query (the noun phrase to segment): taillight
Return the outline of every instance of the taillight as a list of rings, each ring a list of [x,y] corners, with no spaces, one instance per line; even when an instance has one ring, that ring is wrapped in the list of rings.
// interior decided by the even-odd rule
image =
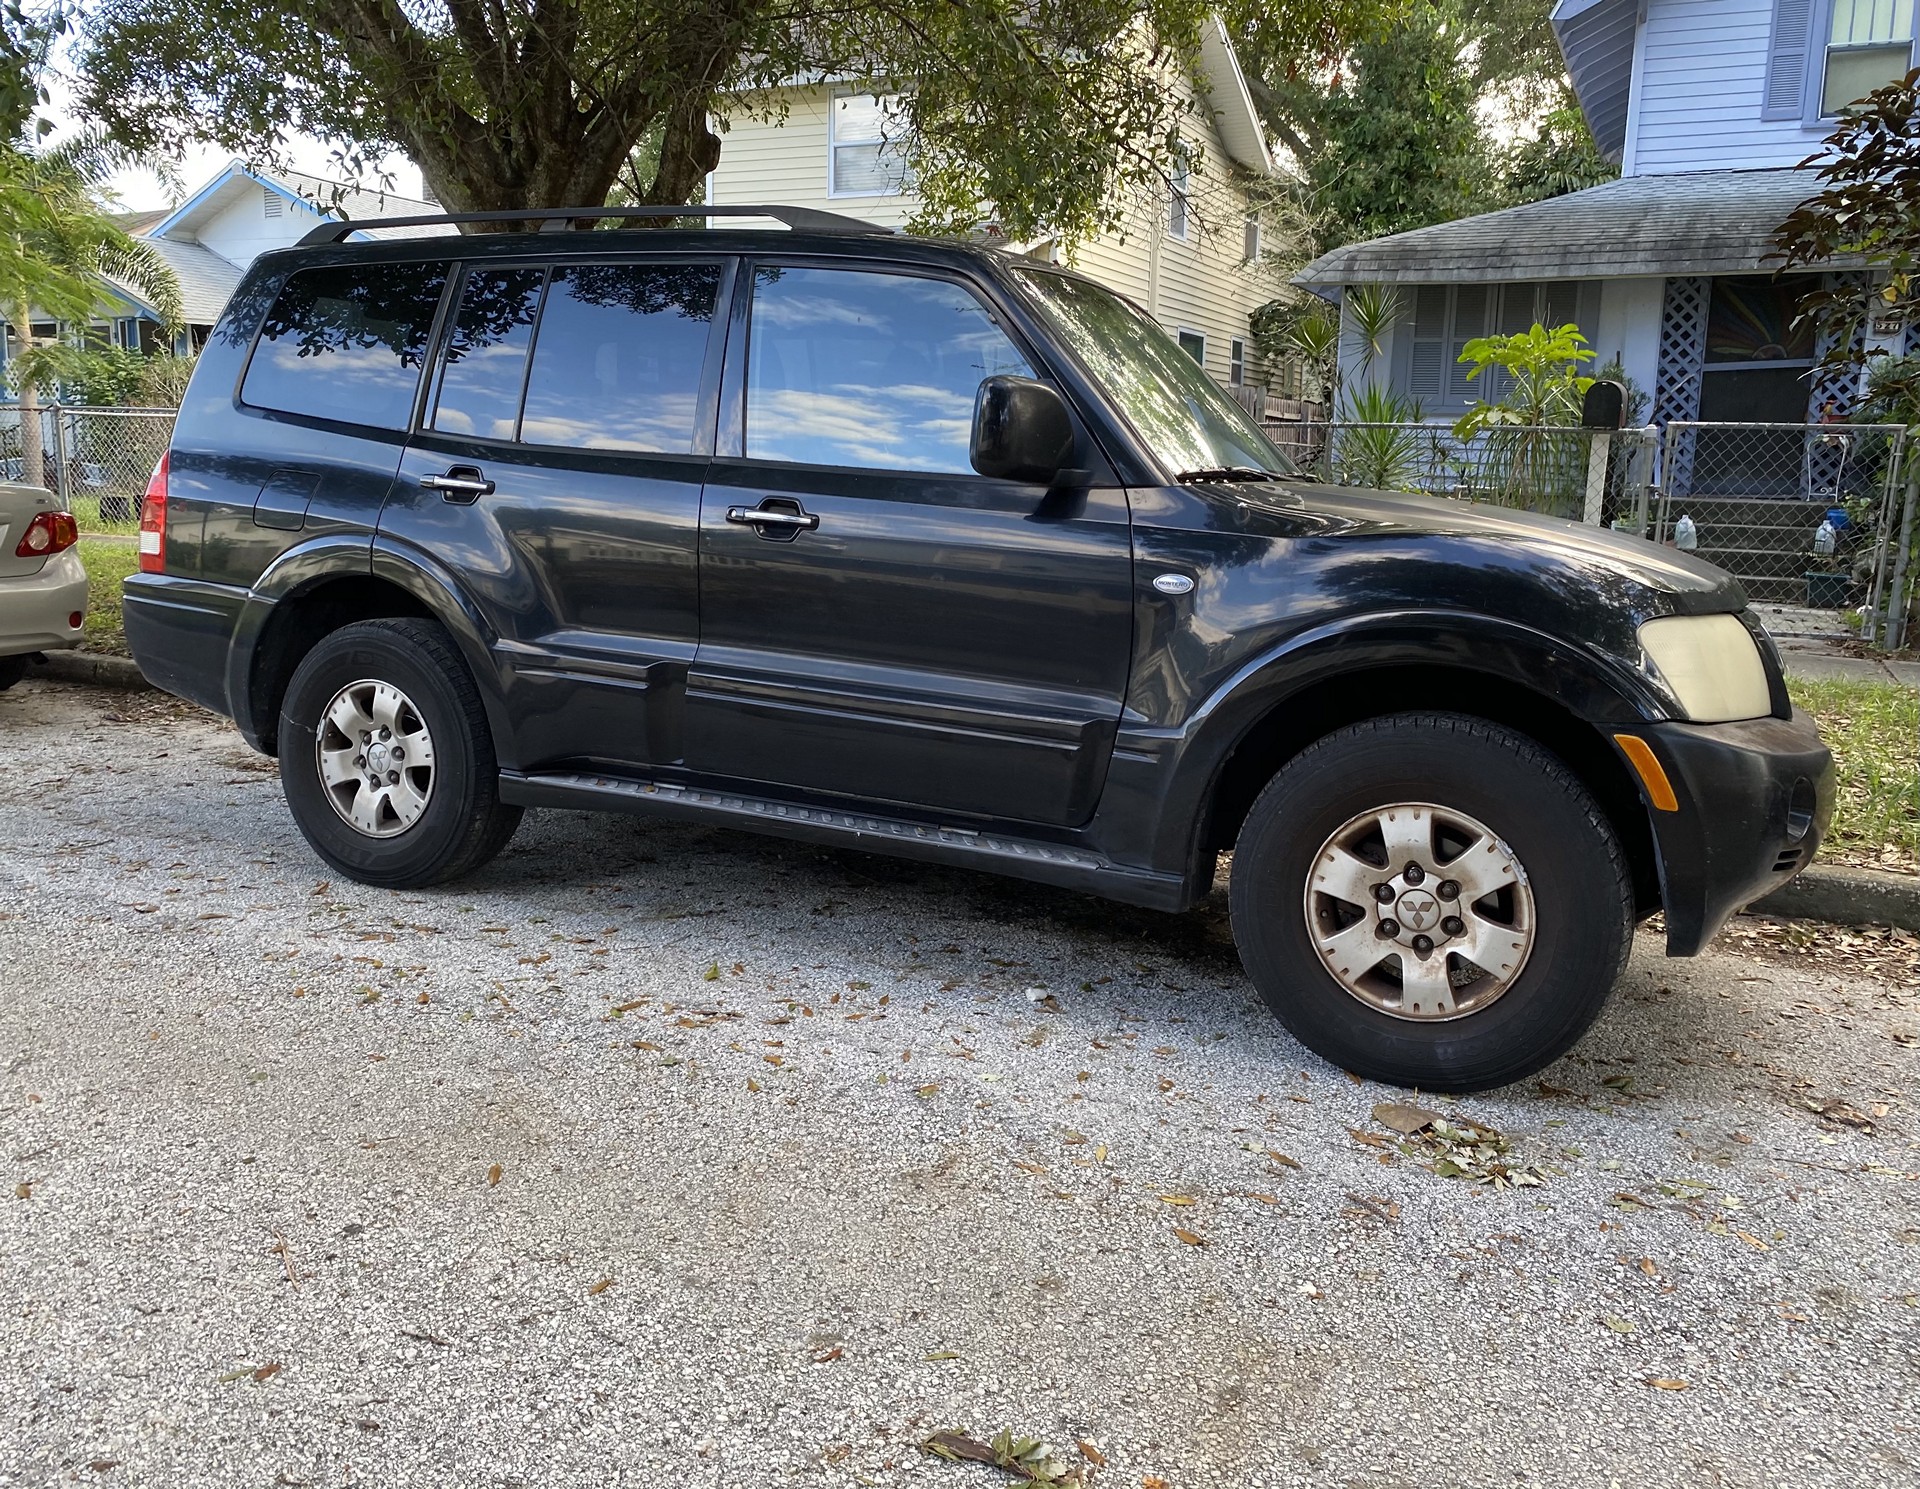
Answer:
[[[43,512],[35,516],[24,531],[15,551],[15,556],[22,558],[42,558],[49,557],[75,545],[78,540],[78,525],[72,514],[61,512]]]
[[[170,452],[163,452],[150,478],[142,504],[139,539],[139,571],[145,573],[159,573],[164,571],[166,514]]]

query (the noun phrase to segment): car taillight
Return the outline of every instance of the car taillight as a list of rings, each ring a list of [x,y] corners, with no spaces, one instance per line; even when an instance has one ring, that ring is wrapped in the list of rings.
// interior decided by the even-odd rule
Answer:
[[[170,452],[163,452],[150,478],[142,504],[139,539],[139,571],[145,573],[159,573],[164,571],[166,514]]]
[[[78,540],[78,525],[72,514],[61,512],[43,512],[35,516],[24,531],[15,551],[15,556],[23,558],[49,557],[75,545]]]

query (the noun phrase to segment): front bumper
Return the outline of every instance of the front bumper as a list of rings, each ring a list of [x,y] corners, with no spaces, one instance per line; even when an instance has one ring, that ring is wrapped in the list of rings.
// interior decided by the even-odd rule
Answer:
[[[70,548],[48,559],[37,573],[0,580],[0,657],[75,647],[82,640],[83,627],[69,625],[70,616],[87,611],[88,578],[76,548]]]
[[[1834,763],[1809,716],[1796,709],[1790,719],[1766,718],[1714,725],[1663,723],[1635,730],[1654,752],[1674,789],[1677,811],[1650,810],[1659,863],[1670,957],[1699,953],[1732,915],[1791,879],[1813,859],[1831,818],[1835,793]]]

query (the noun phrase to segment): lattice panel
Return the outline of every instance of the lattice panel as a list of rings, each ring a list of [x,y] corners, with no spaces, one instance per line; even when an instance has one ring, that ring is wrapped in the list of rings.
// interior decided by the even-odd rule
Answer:
[[[1823,325],[1815,342],[1816,366],[1810,378],[1807,419],[1810,424],[1834,423],[1848,418],[1859,402],[1860,372],[1858,365],[1820,366],[1834,350],[1838,340],[1832,328]],[[1805,495],[1833,494],[1836,501],[1850,445],[1837,440],[1828,442],[1810,441],[1805,464]],[[1865,283],[1866,275],[1856,271],[1836,271],[1822,275],[1822,289],[1857,289]],[[1857,352],[1864,346],[1864,325],[1853,326],[1850,348]]]
[[[1660,424],[1696,420],[1699,414],[1711,282],[1703,277],[1668,278],[1665,285],[1653,419]],[[1669,494],[1684,495],[1690,487],[1694,436],[1689,431],[1679,440],[1669,442],[1665,484]]]

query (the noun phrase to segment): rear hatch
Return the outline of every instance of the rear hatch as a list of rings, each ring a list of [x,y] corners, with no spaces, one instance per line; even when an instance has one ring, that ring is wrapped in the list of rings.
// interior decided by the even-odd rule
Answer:
[[[47,561],[45,556],[20,557],[15,554],[23,535],[36,514],[59,510],[58,499],[45,488],[0,480],[0,579],[26,576],[38,573]]]

